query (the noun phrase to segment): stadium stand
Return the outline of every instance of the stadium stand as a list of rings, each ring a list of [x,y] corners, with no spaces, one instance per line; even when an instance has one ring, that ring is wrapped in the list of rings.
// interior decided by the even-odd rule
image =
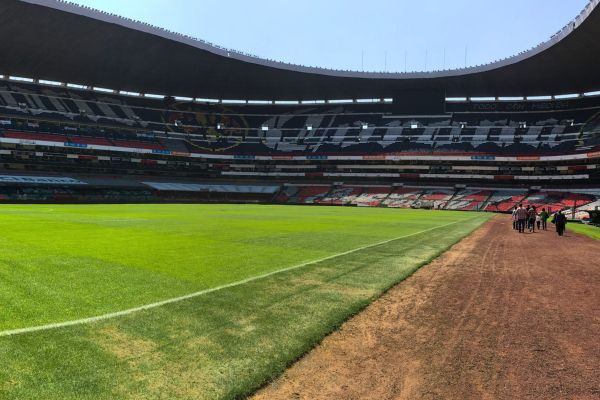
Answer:
[[[331,188],[329,185],[317,185],[311,186],[301,187],[295,197],[291,198],[294,200],[294,204],[319,204],[319,200],[325,197],[329,192]]]
[[[538,207],[543,207],[550,208],[550,210],[569,210],[574,208],[581,207],[593,202],[596,198],[594,196],[576,193],[550,192],[545,191],[532,194],[527,197],[525,201],[529,204]]]
[[[595,35],[571,35],[576,26],[579,32],[595,32],[587,19],[597,17],[596,1],[579,18],[544,45],[508,60],[462,71],[389,75],[387,80],[376,74],[351,73],[301,68],[258,59],[250,61],[204,43],[180,47],[174,37],[163,38],[171,50],[183,51],[197,62],[184,74],[187,63],[163,64],[162,56],[154,60],[154,69],[165,72],[160,79],[147,79],[147,60],[128,53],[112,57],[76,52],[66,55],[63,62],[45,63],[55,68],[46,72],[59,82],[0,75],[0,173],[10,176],[85,177],[87,191],[74,185],[48,188],[48,182],[27,183],[25,178],[0,183],[0,201],[21,201],[29,183],[56,193],[40,192],[39,200],[80,201],[86,192],[90,195],[123,198],[128,189],[136,199],[151,201],[242,201],[285,204],[332,205],[507,212],[520,201],[581,214],[585,207],[597,207],[600,167],[600,93],[591,91],[600,89],[593,51],[581,52],[582,41],[592,50],[598,42],[585,39]],[[32,17],[27,34],[0,43],[0,50],[9,55],[15,43],[36,42],[40,32],[45,32],[46,47],[53,49],[58,38],[85,34],[97,46],[102,47],[104,39],[93,40],[94,31],[82,32],[74,25],[54,24],[63,36],[42,29],[49,21]],[[148,26],[122,19],[85,9],[86,23],[114,31],[115,26],[140,34],[148,51],[163,32]],[[32,71],[29,61],[7,58],[3,67],[16,73]],[[117,59],[127,63],[129,72],[141,67],[136,74],[116,76],[108,64]],[[99,77],[89,68],[71,68],[87,57],[105,73]],[[17,16],[24,2],[13,1],[0,4],[1,9]],[[120,88],[124,78],[128,86],[122,90],[100,89],[90,83],[102,81]],[[211,64],[228,67],[199,71],[208,52],[214,55]],[[573,96],[526,97],[542,93],[572,90]],[[539,65],[533,56],[541,52],[557,63]],[[66,84],[75,72],[82,82],[89,78],[90,85]],[[468,94],[494,91],[487,100],[470,98]],[[401,100],[403,90],[420,88],[407,102]],[[209,99],[210,91],[242,100]],[[62,3],[76,19],[81,9],[72,4]],[[500,98],[509,89],[521,95],[507,101]],[[52,8],[56,3],[43,1],[32,8]],[[31,45],[32,59],[47,57]],[[542,71],[550,75],[533,79],[529,71]],[[274,94],[282,94],[286,101],[264,100]],[[238,72],[225,78],[218,75],[230,68]],[[166,95],[145,95],[163,88]],[[297,99],[326,98],[322,101],[291,100],[295,95]],[[359,101],[366,90],[372,101]],[[417,110],[407,103],[423,102]],[[0,29],[11,29],[8,19]],[[560,57],[566,53],[573,55],[568,61]],[[573,51],[554,51],[560,46]]]
[[[481,211],[490,200],[494,193],[493,191],[487,190],[460,190],[447,202],[445,208],[449,210],[472,211]]]
[[[357,197],[350,201],[350,204],[361,207],[376,207],[380,206],[385,199],[390,195],[391,189],[390,187],[365,187],[363,192]]]
[[[600,111],[600,104],[589,99],[579,99],[580,108],[557,111],[550,116],[546,113],[467,113],[454,106],[457,111],[445,118],[394,116],[370,106],[323,107],[319,109],[302,107],[292,108],[238,106],[237,108],[189,103],[173,103],[167,109],[163,102],[153,100],[109,97],[105,95],[95,98],[93,93],[86,93],[84,100],[79,92],[63,89],[59,91],[32,85],[10,83],[0,87],[0,116],[5,122],[2,126],[48,134],[44,139],[51,141],[68,141],[60,135],[101,137],[108,140],[119,140],[112,145],[127,147],[189,152],[199,149],[211,152],[233,150],[246,153],[295,153],[299,151],[311,153],[346,154],[407,151],[432,152],[481,152],[499,154],[555,154],[575,151],[578,143],[590,138],[584,128],[596,129],[598,124],[591,123]]]
[[[383,206],[390,208],[409,208],[415,204],[421,198],[422,192],[416,189],[410,188],[395,188],[389,195],[382,203]]]
[[[315,201],[317,204],[336,205],[347,205],[354,201],[364,192],[364,188],[360,187],[339,187],[341,188],[336,188],[330,191],[326,196]]]
[[[523,190],[508,190],[504,191],[499,191],[493,194],[489,197],[488,203],[485,209],[486,211],[503,212],[507,212],[520,203],[524,201],[527,195],[527,191]]]
[[[434,189],[423,191],[419,197],[419,202],[415,204],[420,208],[424,208],[439,209],[445,208],[447,204],[451,201],[455,194],[455,190],[445,189]]]
[[[571,208],[565,212],[568,218],[573,219],[581,220],[588,219],[589,217],[588,211],[600,210],[600,191],[592,191],[584,193],[586,194],[584,195],[589,196],[595,200],[582,206],[577,206],[575,210]]]

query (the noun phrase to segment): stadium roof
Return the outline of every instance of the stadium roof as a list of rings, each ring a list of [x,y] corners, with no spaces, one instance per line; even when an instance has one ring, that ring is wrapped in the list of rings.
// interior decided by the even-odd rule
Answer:
[[[0,7],[0,51],[4,56],[0,66],[0,74],[75,83],[124,91],[180,96],[223,99],[289,100],[391,98],[403,93],[417,91],[443,93],[449,97],[483,97],[556,95],[600,90],[600,15],[599,0],[592,0],[579,16],[549,40],[530,50],[509,58],[484,65],[463,69],[413,73],[370,73],[313,68],[272,61],[222,48],[196,39],[121,17],[56,0],[1,0]]]

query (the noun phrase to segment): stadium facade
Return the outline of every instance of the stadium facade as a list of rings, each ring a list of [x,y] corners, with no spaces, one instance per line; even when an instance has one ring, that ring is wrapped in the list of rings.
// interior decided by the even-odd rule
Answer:
[[[600,205],[600,51],[600,0],[592,0],[579,16],[549,40],[519,55],[484,65],[464,69],[413,73],[370,73],[331,70],[286,64],[247,55],[144,24],[68,3],[51,0],[4,0],[0,5],[0,50],[5,56],[0,64],[0,201],[242,201],[505,211],[520,201],[568,210],[577,217]]]

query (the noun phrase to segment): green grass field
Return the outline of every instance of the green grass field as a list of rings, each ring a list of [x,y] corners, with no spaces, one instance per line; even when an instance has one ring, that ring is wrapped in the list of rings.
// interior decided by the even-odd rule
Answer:
[[[567,230],[582,234],[595,239],[600,240],[600,228],[593,226],[586,225],[574,223],[570,223],[572,224],[567,224]]]
[[[485,214],[379,209],[272,206],[183,205],[17,206],[0,206],[0,399],[197,399],[238,398],[253,391],[277,375],[339,325],[379,295],[475,229],[491,216]],[[7,336],[10,331],[114,313],[228,284],[232,286],[177,302],[100,321]]]

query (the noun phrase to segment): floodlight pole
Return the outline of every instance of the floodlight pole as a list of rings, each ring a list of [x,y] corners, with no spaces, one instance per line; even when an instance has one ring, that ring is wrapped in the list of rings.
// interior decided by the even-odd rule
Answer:
[[[443,70],[447,69],[446,68],[446,48],[444,48],[443,57]]]
[[[387,51],[385,51],[384,56],[384,72],[387,72]]]
[[[364,73],[364,50],[362,50],[361,55],[361,68]]]

